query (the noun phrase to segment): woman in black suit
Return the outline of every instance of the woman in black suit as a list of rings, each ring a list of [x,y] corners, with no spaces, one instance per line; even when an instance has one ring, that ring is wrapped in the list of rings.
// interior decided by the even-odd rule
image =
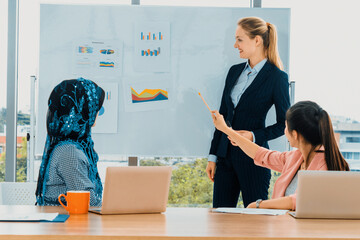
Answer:
[[[239,20],[235,35],[235,42],[234,47],[239,50],[240,58],[247,59],[247,62],[232,66],[228,72],[219,111],[228,123],[243,136],[261,146],[268,148],[267,141],[274,139],[284,134],[285,122],[285,114],[289,106],[289,86],[287,74],[282,71],[283,67],[277,48],[277,34],[275,26],[257,17],[247,17]],[[244,206],[259,199],[267,199],[271,175],[270,170],[257,166],[253,162],[241,149],[233,146],[225,135],[216,129],[211,144],[209,160],[206,170],[208,176],[214,183],[213,207],[236,207],[241,190]],[[265,121],[268,111],[275,104],[277,122],[273,125],[265,127]]]

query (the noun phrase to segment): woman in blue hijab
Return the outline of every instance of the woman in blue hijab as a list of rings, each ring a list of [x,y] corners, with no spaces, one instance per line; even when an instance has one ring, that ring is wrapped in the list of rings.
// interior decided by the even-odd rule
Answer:
[[[79,190],[90,191],[90,206],[100,206],[102,198],[102,186],[97,167],[98,156],[94,149],[94,145],[91,135],[91,127],[95,125],[95,121],[98,113],[103,103],[105,94],[104,90],[92,81],[81,78],[77,79],[65,80],[56,86],[51,93],[48,102],[47,125],[47,138],[41,165],[39,172],[37,188],[36,192],[37,204],[41,206],[46,205],[59,205],[58,196],[72,190]]]

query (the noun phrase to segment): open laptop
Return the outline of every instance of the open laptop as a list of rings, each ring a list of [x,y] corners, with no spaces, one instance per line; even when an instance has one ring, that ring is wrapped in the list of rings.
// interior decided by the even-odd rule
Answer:
[[[102,207],[95,208],[91,207],[88,211],[100,214],[118,214],[141,213],[160,213],[166,211],[172,168],[168,166],[140,166],[136,167],[108,167],[106,170],[105,184],[104,189]]]
[[[350,219],[360,219],[360,172],[338,171],[299,171],[297,191],[296,210],[295,212],[289,212],[289,214],[296,218],[327,218]]]

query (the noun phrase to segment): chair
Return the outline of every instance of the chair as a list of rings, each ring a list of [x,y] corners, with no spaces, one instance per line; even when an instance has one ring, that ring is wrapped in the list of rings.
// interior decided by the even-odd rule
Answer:
[[[36,188],[37,184],[36,182],[1,182],[0,185],[0,204],[5,205],[35,205],[36,200],[35,193]]]

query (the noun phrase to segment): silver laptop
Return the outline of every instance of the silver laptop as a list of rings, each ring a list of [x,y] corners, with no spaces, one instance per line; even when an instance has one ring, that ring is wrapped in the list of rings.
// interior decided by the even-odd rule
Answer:
[[[98,208],[90,208],[89,211],[100,214],[119,214],[142,213],[160,213],[166,211],[172,168],[168,166],[141,166],[137,167],[108,167],[106,171],[105,183],[103,197],[102,207]]]
[[[296,218],[327,218],[350,219],[360,219],[360,172],[338,171],[299,171],[297,193],[296,208],[296,212],[290,212],[288,213]]]

